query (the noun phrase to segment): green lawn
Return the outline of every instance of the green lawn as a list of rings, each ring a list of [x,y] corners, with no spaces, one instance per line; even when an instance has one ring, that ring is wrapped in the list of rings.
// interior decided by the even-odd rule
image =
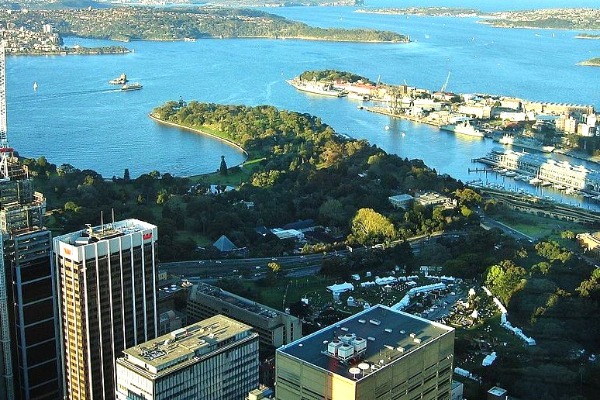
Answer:
[[[553,218],[546,217],[510,210],[503,210],[502,213],[496,214],[491,217],[508,226],[536,239],[542,239],[547,238],[561,242],[564,240],[560,238],[560,233],[567,230],[573,231],[575,233],[585,232],[590,230],[590,228],[581,224],[561,220]]]

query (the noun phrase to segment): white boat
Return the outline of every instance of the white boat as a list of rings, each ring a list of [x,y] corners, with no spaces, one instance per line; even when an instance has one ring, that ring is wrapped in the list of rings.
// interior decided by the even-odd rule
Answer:
[[[542,183],[542,180],[536,177],[534,177],[529,180],[530,185],[531,184],[534,185],[538,185]]]
[[[33,90],[36,91],[37,91],[38,87],[38,86],[37,82],[34,82],[33,85]]]
[[[122,91],[129,91],[138,90],[142,89],[143,86],[139,83],[138,82],[134,82],[134,83],[129,84],[125,84],[119,89]]]
[[[286,80],[286,82],[294,87],[298,90],[314,94],[332,97],[342,97],[347,94],[343,91],[335,89],[331,83],[327,83],[314,81],[305,81],[295,78],[290,80]]]
[[[364,101],[368,101],[370,100],[370,96],[366,94],[363,94],[355,92],[348,92],[347,97],[348,99],[353,100]]]
[[[505,176],[510,177],[516,177],[517,173],[516,175],[516,172],[512,171],[507,171],[505,174]]]
[[[127,83],[128,81],[127,77],[125,73],[123,73],[118,77],[109,81],[109,84],[118,85],[123,85]]]
[[[467,121],[455,124],[448,124],[440,126],[440,129],[443,130],[449,131],[467,136],[483,138],[484,136],[483,132],[476,128]]]
[[[555,146],[549,145],[544,145],[538,140],[534,138],[530,137],[517,137],[508,134],[504,134],[498,141],[500,144],[513,146],[513,147],[520,147],[550,153],[555,150]]]

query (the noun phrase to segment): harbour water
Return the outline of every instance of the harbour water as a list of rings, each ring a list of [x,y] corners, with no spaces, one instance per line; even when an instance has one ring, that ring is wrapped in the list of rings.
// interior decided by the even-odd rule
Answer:
[[[356,13],[354,8],[292,7],[266,10],[296,20],[305,21],[317,26],[362,27],[391,30],[410,35],[413,42],[408,44],[368,44],[289,40],[251,39],[214,39],[191,42],[135,42],[125,43],[67,38],[67,45],[96,46],[106,44],[124,45],[135,51],[126,55],[28,57],[8,57],[7,64],[8,134],[10,144],[24,156],[35,157],[44,156],[55,164],[69,163],[80,169],[94,169],[106,177],[121,176],[127,167],[133,176],[156,170],[183,176],[218,170],[221,154],[230,166],[243,162],[243,154],[217,140],[157,124],[146,116],[153,108],[169,100],[185,100],[250,105],[269,104],[280,108],[317,115],[339,132],[354,138],[365,139],[389,152],[405,157],[423,159],[430,167],[464,181],[480,179],[502,183],[517,190],[528,185],[499,177],[471,174],[467,169],[476,167],[470,160],[483,156],[499,145],[490,141],[459,136],[430,127],[357,109],[359,103],[344,99],[311,96],[297,91],[284,81],[306,70],[331,69],[350,71],[388,83],[412,85],[438,91],[451,71],[447,90],[462,93],[492,93],[543,101],[600,105],[600,74],[598,68],[577,66],[577,62],[599,55],[599,41],[574,39],[579,31],[500,29],[478,23],[476,18],[424,17]],[[122,73],[144,86],[142,90],[124,93],[107,83]],[[549,190],[541,195],[597,209],[596,205]],[[391,1],[379,1],[384,6],[395,6]]]

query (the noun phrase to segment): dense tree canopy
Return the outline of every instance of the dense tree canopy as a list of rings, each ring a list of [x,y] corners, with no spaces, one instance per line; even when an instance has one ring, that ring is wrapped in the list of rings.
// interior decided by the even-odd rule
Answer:
[[[352,239],[358,243],[364,245],[371,245],[390,241],[395,239],[397,235],[393,224],[384,216],[369,208],[363,208],[358,210],[352,221],[351,227],[352,235]]]

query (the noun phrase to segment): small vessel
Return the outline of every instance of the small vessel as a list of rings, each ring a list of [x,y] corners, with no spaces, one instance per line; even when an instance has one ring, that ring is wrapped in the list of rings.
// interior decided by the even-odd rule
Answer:
[[[370,96],[367,94],[363,94],[355,92],[348,92],[347,97],[351,100],[368,101],[370,100]]]
[[[545,145],[540,141],[536,139],[531,137],[521,136],[516,137],[511,135],[505,134],[497,141],[501,144],[506,145],[510,145],[514,147],[519,147],[536,150],[541,152],[550,153],[555,150],[555,146],[549,145]]]
[[[109,81],[110,84],[117,85],[123,85],[127,83],[128,81],[125,72],[118,77]]]
[[[34,82],[33,85],[33,90],[36,91],[37,91],[38,87],[38,86],[37,82]]]
[[[336,89],[335,89],[331,83],[312,81],[305,81],[295,78],[290,80],[286,80],[286,82],[294,87],[299,90],[314,94],[333,97],[342,97],[346,95],[346,92]]]
[[[121,88],[120,90],[125,91],[139,90],[143,87],[140,83],[134,82],[135,83],[128,84],[124,84]]]
[[[479,130],[472,125],[467,121],[455,124],[448,124],[440,126],[440,129],[468,136],[483,138],[484,136],[483,132]]]

